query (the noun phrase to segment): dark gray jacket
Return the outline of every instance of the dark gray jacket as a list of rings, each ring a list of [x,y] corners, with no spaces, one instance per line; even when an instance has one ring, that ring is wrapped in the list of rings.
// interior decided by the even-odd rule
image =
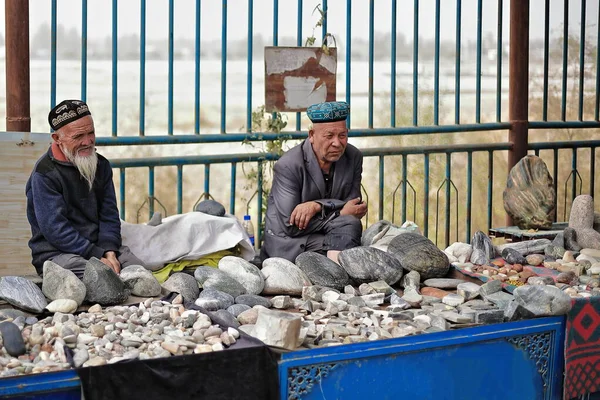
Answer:
[[[336,211],[342,209],[346,202],[361,195],[362,153],[355,147],[348,144],[344,153],[335,165],[331,199],[324,199],[326,190],[324,178],[310,142],[307,138],[305,141],[286,152],[274,166],[273,184],[268,200],[265,221],[265,231],[263,247],[263,258],[270,257],[282,257],[293,261],[297,255],[304,251],[309,234],[320,231],[327,222],[337,217]],[[316,201],[322,205],[322,212],[314,216],[306,229],[301,231],[295,226],[289,224],[290,215],[296,206],[307,201]]]

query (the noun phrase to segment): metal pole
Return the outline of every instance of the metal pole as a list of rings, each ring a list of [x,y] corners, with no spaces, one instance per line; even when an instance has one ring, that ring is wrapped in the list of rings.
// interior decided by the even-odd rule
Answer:
[[[31,132],[30,106],[30,70],[29,47],[29,2],[20,0],[5,0],[5,31],[6,95],[6,130],[16,132]]]
[[[529,32],[529,0],[510,0],[510,43],[509,66],[509,118],[511,125],[509,132],[509,141],[513,144],[508,153],[508,165],[509,171],[527,154],[528,144],[528,80]],[[512,225],[512,221],[507,217],[508,226]]]

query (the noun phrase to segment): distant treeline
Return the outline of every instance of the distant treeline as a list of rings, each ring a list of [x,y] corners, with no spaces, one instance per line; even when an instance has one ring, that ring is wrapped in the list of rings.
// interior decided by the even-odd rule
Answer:
[[[81,59],[81,34],[76,28],[66,29],[60,24],[57,29],[57,56],[61,59]],[[39,26],[30,39],[31,59],[48,59],[50,52],[51,29],[47,23]],[[123,60],[138,60],[140,56],[140,39],[138,34],[121,36],[118,41],[118,59]],[[87,47],[88,59],[112,59],[112,38],[107,36],[99,40],[88,40]],[[162,60],[168,58],[168,42],[166,38],[161,40],[146,40],[145,59],[154,60]],[[179,60],[194,59],[196,50],[194,39],[176,37],[174,47],[174,58]],[[389,34],[375,33],[374,60],[389,60],[391,56],[391,38]],[[401,33],[396,36],[396,60],[413,60],[413,41]],[[227,44],[227,60],[247,60],[248,42],[244,40],[229,40]],[[221,59],[221,41],[217,40],[201,41],[200,50],[202,59]],[[367,37],[352,38],[352,60],[368,60],[369,42]],[[496,60],[497,44],[494,34],[486,34],[482,39],[482,55],[484,59]],[[253,45],[253,59],[263,59],[264,47],[272,45],[272,38],[254,35]],[[474,60],[477,55],[476,41],[463,38],[460,57],[465,61]],[[440,43],[440,60],[455,60],[455,41],[442,39]],[[434,40],[419,38],[419,58],[432,59],[435,53]],[[532,41],[530,48],[532,58],[542,53],[544,41]],[[278,46],[296,46],[297,40],[292,37],[279,37]],[[338,59],[345,59],[345,44],[337,37]],[[503,58],[508,54],[508,43],[503,44]]]

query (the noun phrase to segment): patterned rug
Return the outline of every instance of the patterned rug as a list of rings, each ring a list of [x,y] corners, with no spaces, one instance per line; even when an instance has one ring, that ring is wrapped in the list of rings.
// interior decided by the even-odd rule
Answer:
[[[565,351],[565,367],[564,398],[569,399],[600,391],[600,297],[572,299],[572,308],[567,317]]]

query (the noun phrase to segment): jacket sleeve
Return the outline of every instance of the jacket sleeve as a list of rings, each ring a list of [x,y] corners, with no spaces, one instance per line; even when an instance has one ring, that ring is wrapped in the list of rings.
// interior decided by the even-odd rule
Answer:
[[[101,187],[97,189],[99,223],[98,246],[108,251],[117,251],[121,246],[121,225],[116,200],[116,196],[114,187],[112,170],[108,162],[104,164],[104,170],[102,174],[104,181]]]
[[[101,258],[104,253],[104,249],[92,243],[79,233],[72,225],[67,218],[68,208],[60,190],[57,186],[48,176],[38,173],[33,173],[31,180],[31,187],[36,219],[41,232],[48,242],[55,248],[64,253],[76,254],[86,258],[94,257]]]

